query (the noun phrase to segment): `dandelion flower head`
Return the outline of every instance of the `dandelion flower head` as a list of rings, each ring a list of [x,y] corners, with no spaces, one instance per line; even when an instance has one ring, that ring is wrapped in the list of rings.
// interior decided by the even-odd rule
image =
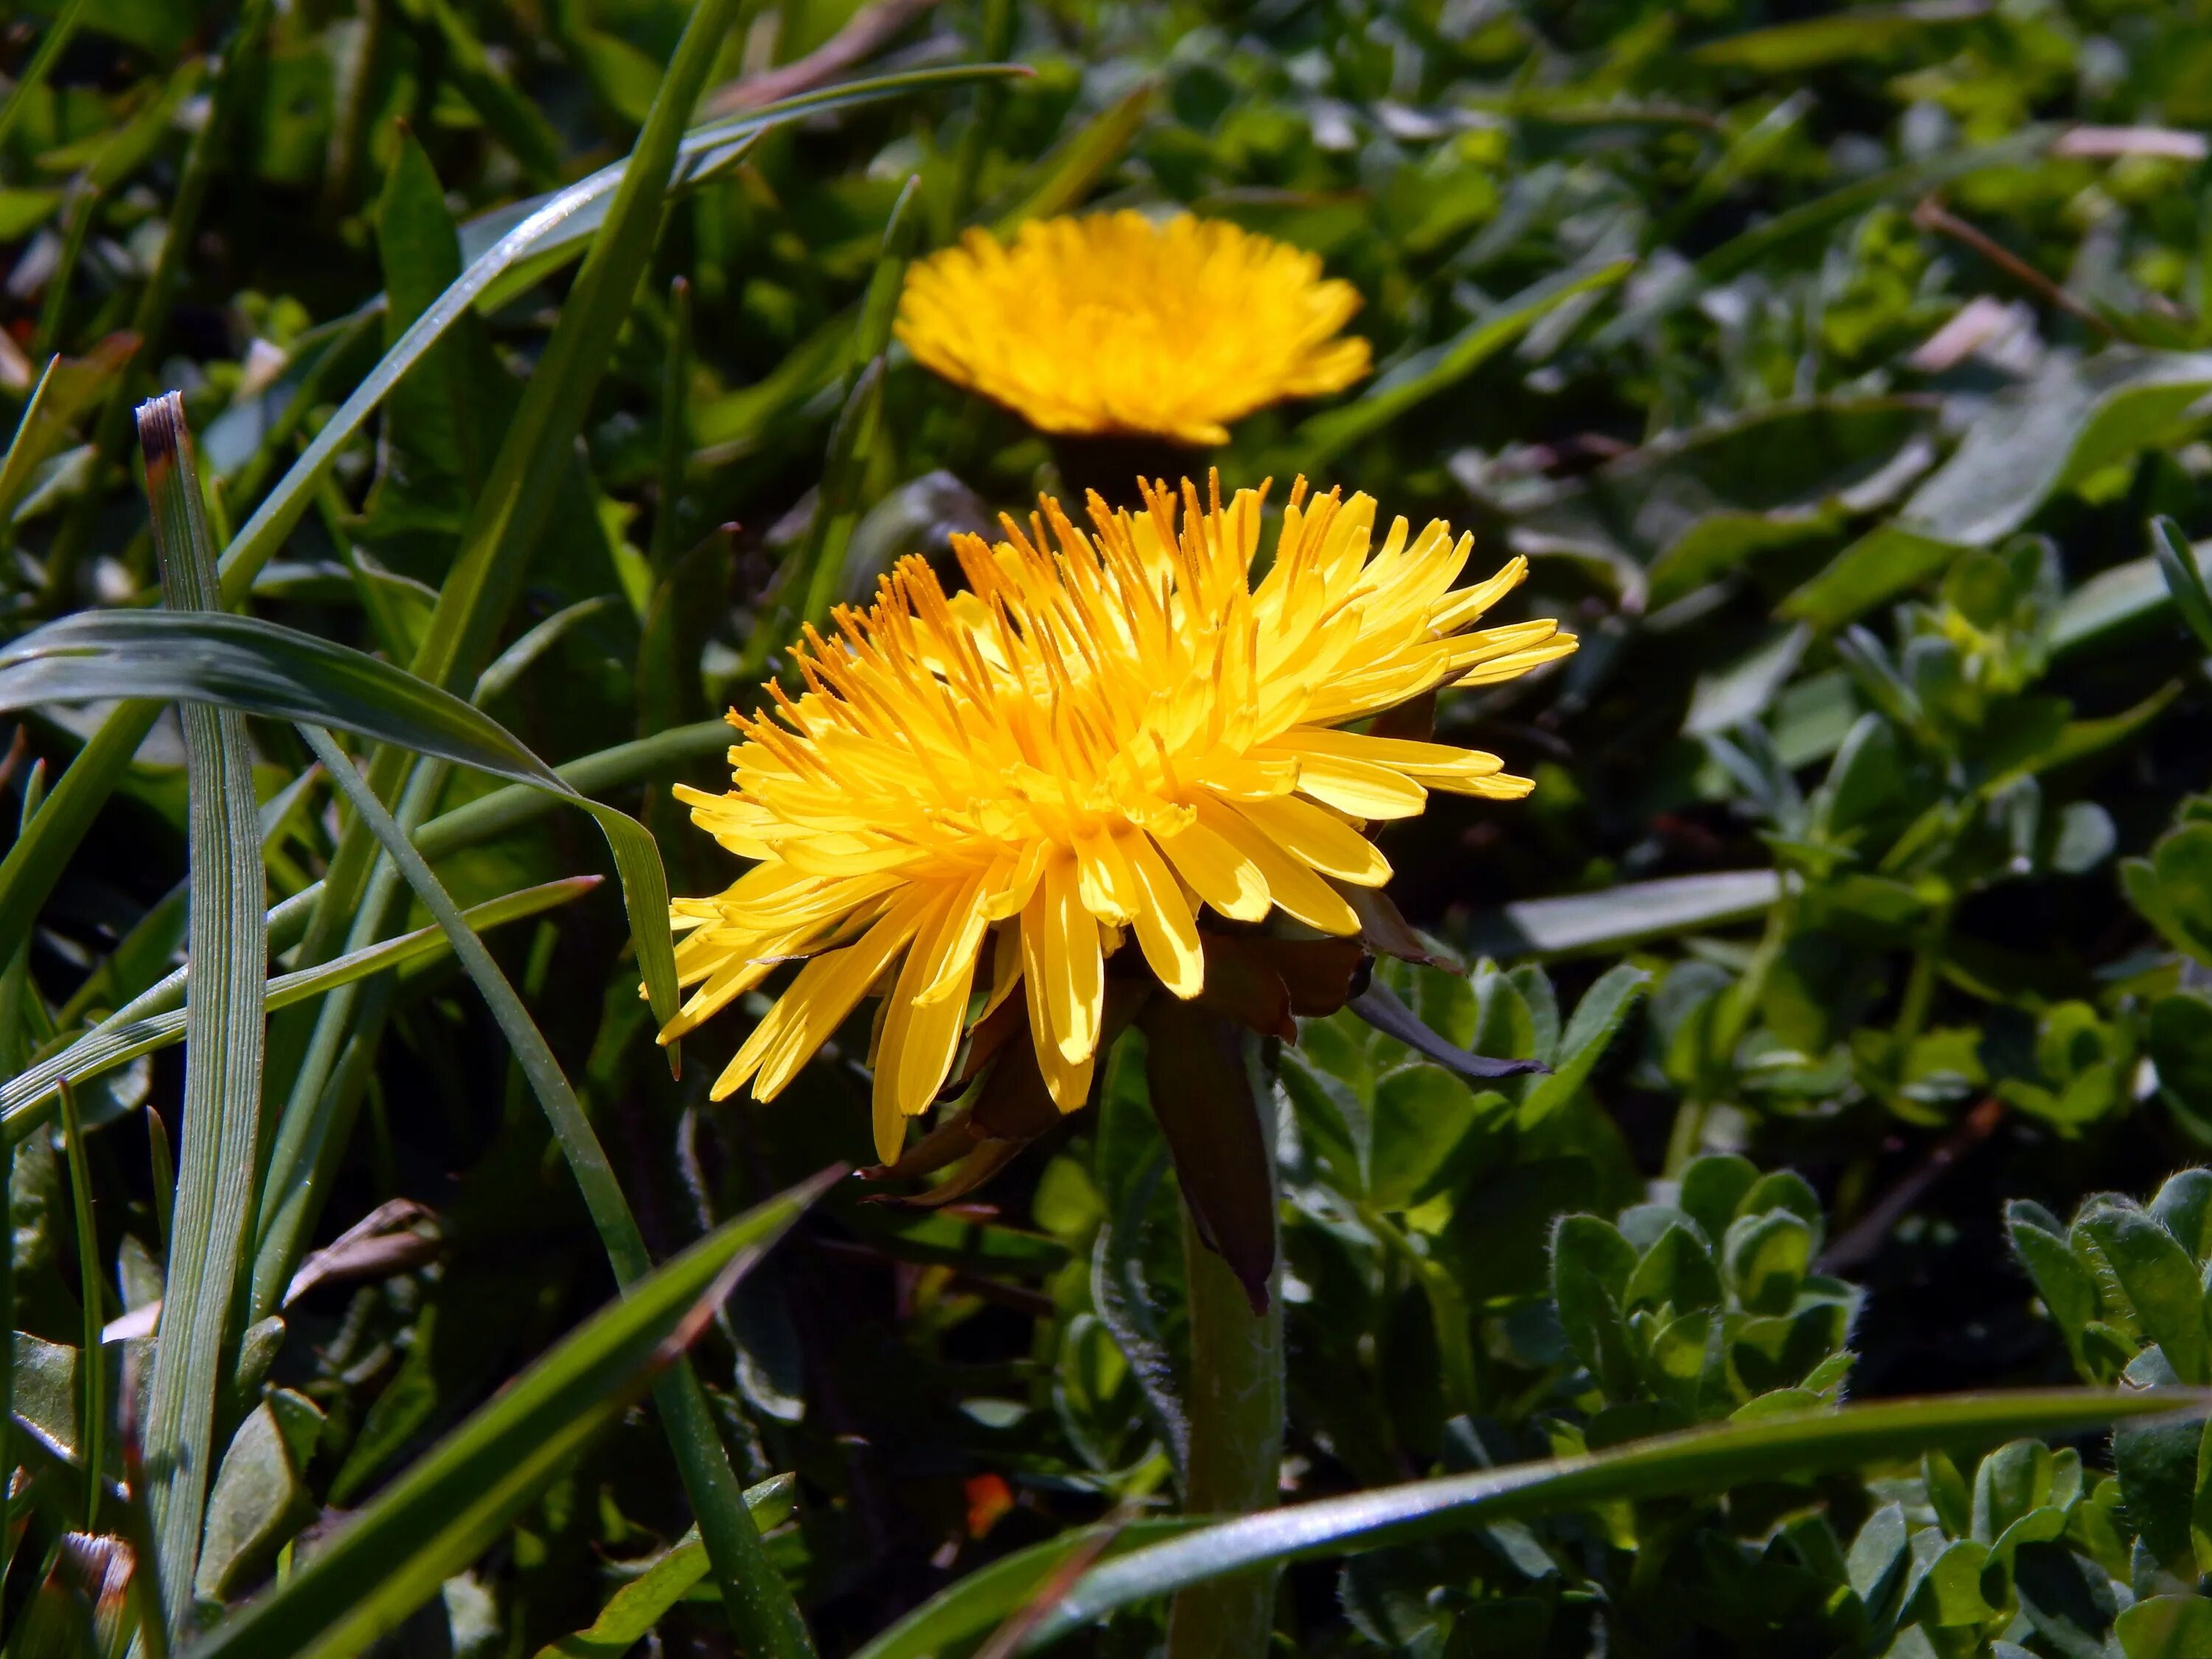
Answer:
[[[763,714],[732,713],[733,787],[721,796],[678,786],[696,823],[753,866],[720,896],[676,902],[680,978],[696,989],[661,1038],[673,1041],[799,957],[805,962],[722,1073],[712,1093],[774,1097],[872,989],[884,996],[874,1040],[874,1123],[880,1155],[896,1158],[907,1119],[929,1109],[970,1020],[1019,994],[1046,1087],[1063,1111],[1084,1103],[1100,1041],[1107,958],[1133,944],[1160,987],[1188,999],[1204,986],[1201,912],[1253,923],[1276,909],[1325,934],[1357,934],[1361,924],[1340,888],[1383,884],[1391,869],[1364,827],[1420,813],[1429,789],[1512,800],[1532,787],[1491,754],[1347,728],[1432,689],[1503,682],[1573,650],[1551,620],[1474,626],[1526,573],[1520,558],[1474,586],[1455,588],[1473,544],[1438,520],[1415,534],[1401,517],[1373,549],[1374,501],[1291,489],[1266,574],[1254,586],[1263,492],[1220,499],[1218,479],[1205,503],[1194,486],[1144,485],[1141,511],[1114,510],[1093,493],[1085,530],[1048,496],[1026,526],[1003,518],[1004,540],[953,539],[967,590],[948,594],[927,560],[909,556],[883,580],[872,607],[839,610],[830,637],[809,629],[794,659],[805,689],[795,699],[771,684]]]
[[[1179,216],[1161,224],[1128,211],[1026,222],[1008,247],[980,229],[909,271],[896,331],[917,359],[938,374],[1012,407],[1041,431],[1065,434],[1146,434],[1196,447],[1226,442],[1228,423],[1281,398],[1334,393],[1366,374],[1371,361],[1367,341],[1339,334],[1361,302],[1351,283],[1323,278],[1317,256],[1223,222]]]

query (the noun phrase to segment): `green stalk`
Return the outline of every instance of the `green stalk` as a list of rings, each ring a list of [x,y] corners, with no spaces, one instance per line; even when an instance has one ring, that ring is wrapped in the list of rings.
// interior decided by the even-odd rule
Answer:
[[[89,8],[89,0],[68,0],[48,27],[34,53],[10,88],[4,101],[0,101],[0,145],[3,145],[15,124],[66,46]]]
[[[300,732],[424,907],[448,936],[455,954],[483,995],[544,1110],[586,1203],[619,1285],[628,1288],[652,1271],[652,1260],[602,1146],[550,1048],[514,990],[419,852],[326,732],[302,724]],[[794,1601],[766,1554],[720,1438],[704,1392],[688,1358],[678,1358],[655,1386],[654,1395],[729,1618],[743,1651],[763,1659],[810,1659],[814,1650]]]
[[[103,193],[88,171],[77,179],[69,199],[60,254],[46,285],[30,354],[33,362],[44,364],[61,345],[69,294],[93,216]]]
[[[947,240],[967,221],[972,212],[992,131],[1004,100],[1003,88],[993,82],[978,87],[972,99],[969,122],[957,154],[954,182],[939,239]],[[984,0],[979,55],[983,62],[1005,60],[1012,50],[1017,15],[1012,0]]]
[[[1225,1516],[1252,1513],[1274,1506],[1279,1489],[1285,1418],[1279,1224],[1266,1311],[1255,1315],[1243,1285],[1221,1256],[1204,1243],[1186,1205],[1182,1222],[1190,1349],[1189,1389],[1185,1401],[1191,1438],[1183,1506],[1187,1513]],[[1277,1571],[1265,1568],[1200,1583],[1178,1592],[1170,1606],[1165,1659],[1259,1659],[1268,1649],[1273,1627]],[[1274,1127],[1271,1112],[1260,1114],[1272,1184],[1274,1179]]]
[[[246,61],[259,42],[270,8],[270,0],[246,0],[210,88],[207,116],[186,149],[160,249],[133,312],[131,329],[142,341],[135,360],[140,367],[159,363],[185,262],[198,231],[200,213],[228,143]],[[101,481],[123,449],[130,432],[129,388],[140,381],[136,373],[119,374],[108,393],[94,430],[91,479],[59,530],[49,555],[42,598],[47,610],[60,609],[73,584],[76,565],[86,550],[102,501]]]
[[[186,753],[192,893],[189,908],[186,1058],[179,1181],[166,1289],[147,1407],[146,1438],[150,1525],[161,1565],[161,1589],[173,1638],[188,1636],[217,1400],[225,1379],[228,1322],[240,1261],[251,1235],[264,1048],[263,988],[267,957],[262,842],[244,715],[196,702],[179,708]],[[215,610],[222,605],[215,556],[198,491],[198,470],[179,395],[171,392],[143,406],[140,428],[166,602],[174,609]]]
[[[83,1127],[71,1086],[64,1079],[59,1088],[76,1245],[83,1338],[78,1364],[82,1392],[79,1420],[79,1449],[85,1479],[84,1531],[99,1532],[99,1513],[103,1482],[106,1413],[102,1335],[104,1328],[102,1278],[92,1202],[90,1172],[82,1142]]]

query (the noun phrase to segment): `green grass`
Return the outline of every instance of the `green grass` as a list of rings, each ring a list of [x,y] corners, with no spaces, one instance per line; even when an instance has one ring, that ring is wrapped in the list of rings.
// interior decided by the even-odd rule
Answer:
[[[9,1167],[0,1656],[154,1655],[1138,1654],[1166,1638],[1170,1598],[1237,1571],[1280,1575],[1242,1620],[1320,1659],[1353,1655],[2181,1654],[2212,1620],[2202,1417],[2206,1370],[2212,1143],[2212,217],[2203,18],[2186,6],[1184,4],[965,1],[859,18],[850,0],[26,0],[0,33],[0,773],[17,830],[0,862],[0,1115]],[[1382,985],[1452,1048],[1547,1065],[1544,1077],[1465,1078],[1340,1012],[1258,1055],[1280,1115],[1284,1456],[1233,1483],[1273,1513],[1206,1516],[1224,1374],[1191,1375],[1243,1292],[1186,1279],[1182,1209],[1150,1091],[1183,1075],[1134,1028],[1101,1061],[1095,1099],[955,1206],[906,1210],[822,1173],[870,1157],[866,1010],[771,1107],[707,1099],[759,999],[664,1049],[653,1036],[678,1000],[666,900],[726,887],[744,866],[689,824],[669,786],[718,787],[729,727],[802,626],[868,594],[890,562],[1083,482],[1096,459],[928,375],[892,334],[907,265],[972,228],[1117,207],[1188,208],[1305,247],[1360,290],[1376,373],[1339,398],[1262,410],[1188,464],[1237,487],[1304,474],[1477,532],[1476,576],[1518,551],[1533,567],[1506,619],[1559,616],[1583,648],[1541,674],[1443,700],[1437,732],[1536,778],[1523,804],[1447,799],[1384,835],[1396,901],[1441,967],[1382,963]],[[765,107],[727,87],[807,60],[852,25],[871,49]]]

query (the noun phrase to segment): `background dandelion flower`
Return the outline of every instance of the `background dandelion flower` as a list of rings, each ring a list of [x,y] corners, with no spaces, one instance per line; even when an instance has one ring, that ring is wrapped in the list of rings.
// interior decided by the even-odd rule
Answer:
[[[1339,334],[1361,302],[1350,283],[1323,278],[1318,257],[1223,222],[1179,216],[1159,225],[1133,210],[1025,223],[1010,247],[980,230],[911,269],[896,331],[917,359],[937,374],[1012,407],[1041,431],[1060,434],[1146,434],[1198,447],[1226,442],[1228,423],[1277,400],[1336,392],[1367,374],[1371,362],[1367,341]]]
[[[1549,619],[1475,630],[1472,625],[1526,574],[1518,558],[1479,585],[1455,590],[1473,542],[1435,521],[1416,535],[1401,517],[1373,551],[1374,501],[1291,489],[1271,567],[1255,588],[1248,579],[1261,534],[1261,492],[1220,501],[1217,479],[1206,505],[1194,487],[1145,486],[1141,512],[1115,511],[1093,495],[1085,532],[1048,496],[1026,528],[1004,519],[1005,541],[954,538],[970,591],[948,596],[924,559],[902,560],[867,611],[841,610],[833,639],[809,630],[795,659],[807,690],[794,701],[770,684],[771,712],[729,717],[745,739],[731,750],[733,787],[720,797],[678,787],[697,823],[755,866],[721,895],[675,903],[682,981],[697,988],[661,1038],[673,1041],[798,956],[809,958],[720,1076],[712,1092],[772,1098],[873,988],[888,994],[875,1043],[874,1122],[878,1153],[896,1158],[907,1118],[927,1109],[948,1076],[979,975],[988,976],[986,1012],[1019,991],[1044,1084],[1063,1112],[1083,1104],[1101,1040],[1107,958],[1131,939],[1160,986],[1187,1000],[1204,987],[1200,908],[1247,922],[1279,909],[1323,933],[1355,934],[1360,923],[1336,884],[1380,886],[1391,870],[1363,825],[1419,813],[1429,789],[1510,800],[1531,788],[1492,755],[1344,729],[1433,688],[1508,680],[1576,647]]]

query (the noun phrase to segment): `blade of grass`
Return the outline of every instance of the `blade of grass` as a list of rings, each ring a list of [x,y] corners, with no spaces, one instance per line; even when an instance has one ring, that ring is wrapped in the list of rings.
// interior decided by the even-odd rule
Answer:
[[[80,1449],[85,1476],[83,1531],[96,1532],[102,1490],[106,1420],[105,1366],[101,1361],[104,1316],[101,1268],[92,1204],[91,1176],[82,1141],[83,1126],[71,1085],[65,1078],[58,1085],[76,1249],[83,1332],[79,1352],[82,1393],[79,1411]]]
[[[221,561],[224,605],[242,604],[259,574],[310,507],[340,454],[401,378],[502,275],[533,255],[578,246],[603,220],[607,199],[625,175],[629,161],[613,165],[527,210],[398,340],[342,404],[232,539]],[[64,772],[33,830],[19,837],[0,864],[0,953],[21,943],[69,858],[158,717],[159,705],[133,702],[111,714]],[[690,180],[726,164],[751,139],[789,120],[888,100],[905,94],[1026,72],[1009,64],[915,70],[800,96],[734,119],[708,124],[687,135],[682,147]],[[305,386],[295,404],[309,401]]]
[[[51,358],[63,341],[70,298],[89,228],[104,192],[88,172],[75,182],[66,207],[61,246],[54,269],[46,280],[46,291],[42,302],[29,354],[34,362]]]
[[[194,1659],[335,1659],[358,1652],[430,1596],[494,1538],[505,1520],[580,1449],[621,1417],[656,1374],[683,1364],[681,1351],[737,1279],[842,1172],[834,1168],[746,1212],[631,1285],[406,1470],[303,1567],[202,1640]]]
[[[112,1016],[56,1054],[19,1070],[0,1086],[0,1117],[10,1144],[21,1139],[65,1082],[80,1085],[119,1066],[174,1043],[185,1031],[185,1014],[175,1008],[134,1018]],[[313,967],[271,977],[265,981],[264,1011],[272,1012],[383,972],[417,964],[446,954],[448,947],[445,934],[434,925],[390,939]],[[600,878],[587,875],[558,879],[481,903],[463,913],[463,920],[477,931],[537,915],[596,889]],[[176,994],[180,1000],[191,979],[188,969],[179,977]]]
[[[2160,514],[2150,521],[2149,531],[2154,560],[2176,610],[2203,649],[2212,653],[2212,588],[2209,588],[2191,544],[2175,520]]]
[[[1462,380],[1558,308],[1582,295],[1601,291],[1620,283],[1632,267],[1632,261],[1618,260],[1590,270],[1562,272],[1538,282],[1468,324],[1454,338],[1392,368],[1355,402],[1310,416],[1291,439],[1299,467],[1316,472],[1349,447],[1376,432],[1419,403]]]
[[[175,1176],[174,1163],[166,1122],[161,1113],[149,1106],[147,1114],[156,1242],[162,1259],[166,1261],[171,1243]],[[1,1137],[11,1158],[15,1137]]]
[[[705,1578],[708,1565],[702,1545],[694,1528],[638,1576],[616,1589],[591,1626],[539,1648],[535,1659],[623,1659],[692,1588]],[[779,1474],[746,1489],[744,1498],[758,1529],[765,1533],[788,1518],[795,1508],[796,1476]]]
[[[130,329],[143,343],[137,364],[159,363],[185,258],[197,242],[200,214],[216,173],[226,155],[237,106],[251,77],[246,73],[271,11],[271,0],[244,0],[207,92],[206,112],[191,140],[169,206],[158,251],[133,310]],[[131,432],[131,408],[126,393],[137,376],[119,377],[107,394],[94,432],[92,483],[72,506],[48,553],[42,599],[48,610],[58,609],[73,588],[76,567],[88,548],[104,496],[100,485],[125,447]]]
[[[1990,144],[1951,150],[1875,173],[1776,214],[1708,252],[1636,306],[1624,310],[1595,334],[1593,343],[1601,350],[1623,343],[1650,325],[1762,261],[1780,247],[1888,201],[1918,197],[1932,189],[1981,171],[2032,164],[2048,149],[2057,130],[2033,125]]]
[[[11,86],[4,100],[0,100],[0,147],[3,147],[16,121],[20,119],[35,90],[40,87],[89,9],[89,0],[67,0],[49,24],[34,53]]]
[[[550,1048],[487,948],[468,927],[427,863],[327,732],[303,724],[301,732],[420,900],[447,934],[459,959],[483,996],[541,1106],[581,1192],[618,1283],[627,1286],[647,1276],[651,1266],[641,1235],[596,1134]],[[678,1360],[654,1392],[731,1621],[746,1650],[767,1656],[811,1656],[813,1648],[789,1593],[767,1557],[743,1502],[702,1388],[687,1362]]]
[[[596,752],[556,769],[575,791],[617,789],[672,765],[726,750],[731,731],[725,722],[711,721],[691,725]],[[556,798],[533,786],[514,785],[490,793],[423,824],[414,840],[427,858],[437,859],[493,839],[529,822],[551,808]],[[110,1016],[99,1029],[108,1031],[180,1007],[188,972],[179,968]],[[272,950],[280,950],[297,939],[322,891],[319,882],[278,903],[266,915]],[[39,1118],[19,1119],[12,1114],[18,1079],[0,1087],[0,1100],[11,1103],[3,1115],[9,1139],[19,1139]]]
[[[0,1194],[6,1194],[9,1214],[5,1224],[0,1224],[0,1447],[4,1447],[14,1417],[15,1240],[12,1206],[15,1145],[13,1138],[0,1135]],[[23,1066],[28,1049],[23,1000],[29,994],[28,948],[27,944],[13,951],[0,975],[0,1068],[13,1073]],[[12,1551],[13,1457],[0,1454],[0,1584],[3,1584]],[[44,789],[43,762],[34,764],[25,780],[19,830],[35,816]]]
[[[357,651],[256,618],[208,612],[114,611],[79,612],[35,630],[0,653],[0,708],[116,697],[216,704],[274,719],[312,721],[359,732],[405,750],[456,762],[553,792],[592,817],[600,826],[620,876],[641,969],[658,1017],[672,1018],[677,1006],[675,966],[667,922],[668,890],[657,848],[641,825],[623,812],[577,794],[555,772],[489,716],[427,681]]]
[[[921,223],[918,176],[909,178],[889,215],[879,255],[855,325],[844,398],[824,458],[811,526],[803,548],[781,586],[781,599],[768,621],[754,629],[735,676],[742,684],[759,678],[769,654],[781,646],[800,623],[823,623],[828,617],[843,576],[844,555],[858,512],[858,493],[879,422],[885,363],[897,301]]]
[[[690,380],[692,364],[692,307],[690,281],[680,275],[672,279],[668,296],[669,337],[664,361],[660,392],[660,437],[654,512],[649,550],[649,563],[655,584],[666,579],[677,550],[676,536],[685,464],[691,448],[689,422]]]
[[[1636,1442],[1611,1450],[1382,1488],[1231,1521],[1137,1552],[1091,1571],[1053,1611],[1022,1650],[1032,1653],[1121,1607],[1232,1571],[1450,1534],[1506,1519],[1522,1520],[1617,1500],[1722,1492],[1735,1485],[1850,1468],[1960,1445],[1991,1445],[2021,1435],[2079,1433],[2127,1419],[2203,1414],[2209,1401],[2204,1390],[2128,1392],[2081,1389],[1895,1401],[1826,1412],[1719,1424]]]
[[[71,1028],[82,1022],[90,1009],[110,1010],[138,995],[166,971],[167,964],[183,945],[190,888],[188,881],[180,880],[147,910],[62,1005],[54,1019],[58,1028]],[[320,779],[319,770],[310,766],[261,805],[258,814],[265,866],[283,830]]]
[[[1202,1516],[1170,1516],[1138,1520],[1115,1530],[1104,1522],[1074,1528],[980,1567],[945,1589],[855,1651],[852,1659],[936,1659],[941,1653],[959,1652],[1027,1607],[1040,1591],[1050,1587],[1066,1563],[1092,1550],[1100,1562],[1109,1562],[1139,1549],[1201,1530],[1210,1523]]]
[[[172,1634],[188,1631],[218,1391],[224,1385],[225,1332],[240,1259],[251,1234],[263,1056],[262,989],[266,962],[265,901],[255,793],[244,717],[235,711],[190,702],[180,709],[187,763],[190,859],[194,878],[188,927],[188,957],[198,970],[186,989],[186,1054],[179,1179],[164,1305],[148,1402],[149,1503]],[[141,408],[140,428],[165,598],[174,609],[214,610],[221,604],[213,550],[198,493],[199,473],[179,395],[169,392]]]
[[[639,137],[516,408],[472,508],[410,667],[415,675],[441,688],[474,679],[502,626],[551,508],[561,473],[574,465],[574,446],[654,248],[684,131],[735,13],[737,0],[701,0],[686,22]],[[328,955],[343,928],[358,943],[388,927],[398,886],[387,875],[369,886],[375,845],[358,816],[343,830],[325,877],[325,893],[301,947],[311,962]],[[337,1056],[349,999],[326,1004],[284,1109],[287,1120],[314,1109]],[[371,761],[368,789],[379,801],[402,799],[401,822],[410,833],[435,803],[437,774],[427,763],[401,797],[410,763],[404,753],[387,746]],[[640,937],[640,960],[661,1018],[663,997],[674,993],[664,911],[650,938]],[[659,877],[659,856],[640,829],[642,853]],[[419,329],[446,306],[442,299],[416,321]],[[656,900],[667,903],[664,877]]]

